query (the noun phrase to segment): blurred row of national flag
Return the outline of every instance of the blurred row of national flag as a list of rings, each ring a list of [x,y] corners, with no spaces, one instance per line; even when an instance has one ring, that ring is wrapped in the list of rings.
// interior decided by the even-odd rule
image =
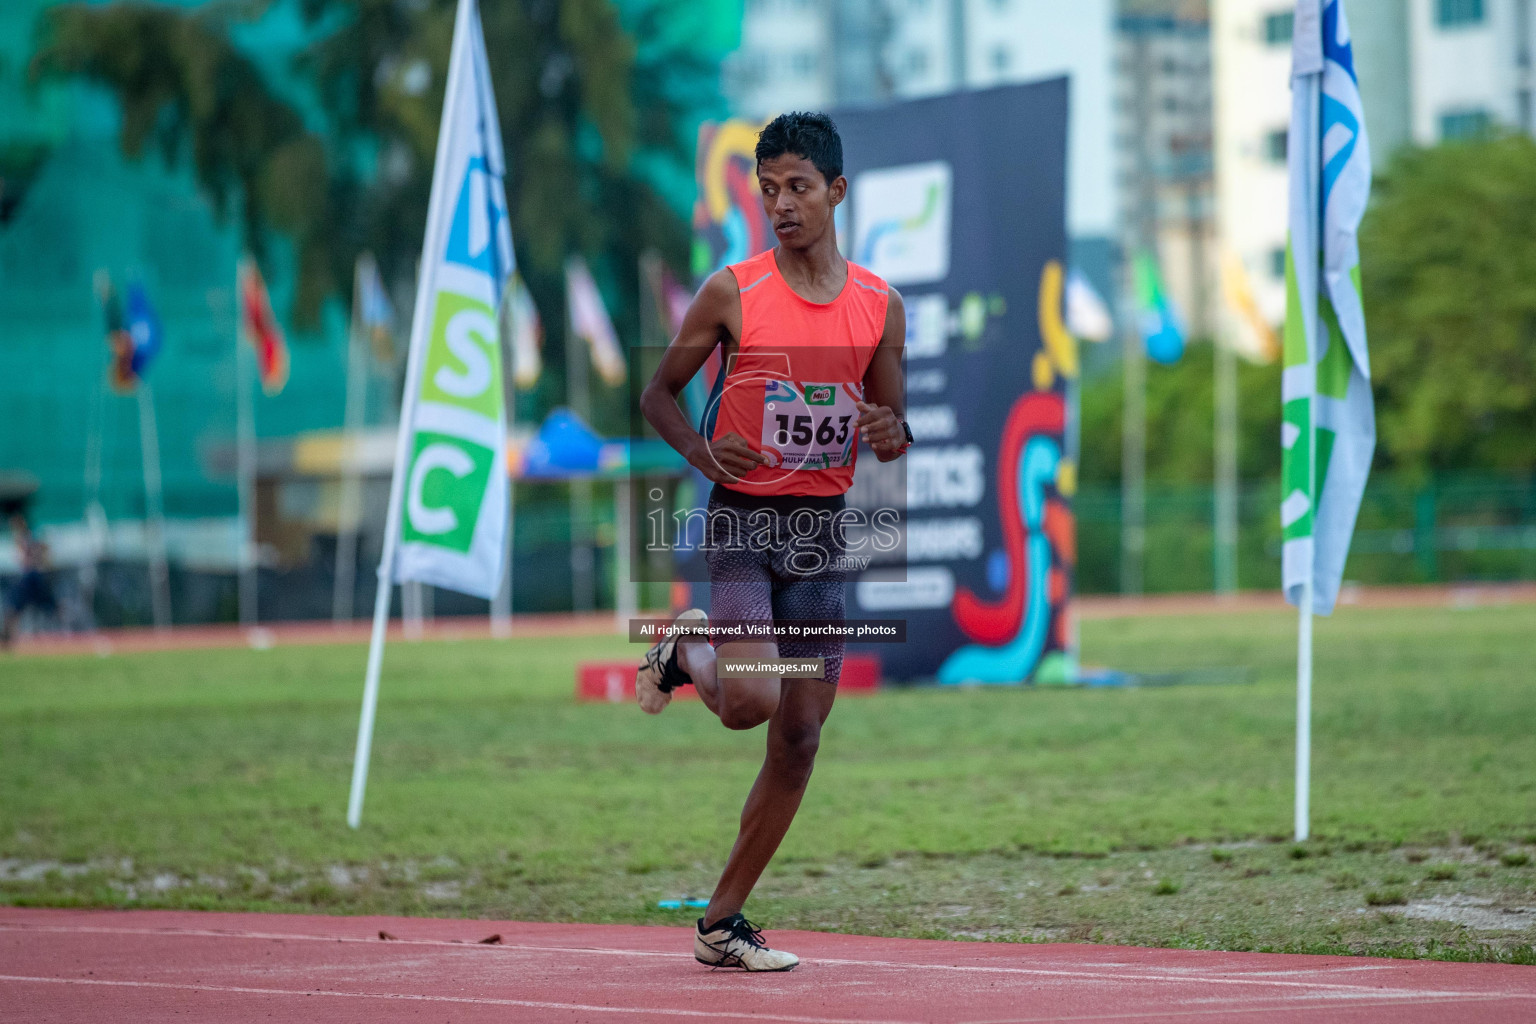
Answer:
[[[104,270],[96,277],[110,354],[109,381],[118,392],[132,393],[162,348],[165,329],[142,281],[130,281],[123,293]],[[584,259],[574,255],[565,264],[566,310],[571,336],[584,345],[601,380],[611,387],[623,384],[629,368],[602,295]],[[237,299],[240,337],[255,353],[262,389],[269,397],[279,394],[287,383],[290,363],[287,339],[273,309],[267,286],[255,261],[247,256],[239,262]],[[1143,250],[1132,257],[1131,272],[1135,325],[1149,358],[1166,365],[1180,361],[1187,339],[1185,321],[1165,288],[1156,256]],[[366,340],[380,366],[397,364],[397,314],[375,258],[366,252],[357,260],[354,284],[353,331]],[[1244,265],[1228,252],[1221,263],[1221,290],[1238,329],[1229,336],[1235,351],[1253,363],[1270,364],[1280,354],[1276,333],[1258,309]],[[503,327],[510,342],[514,382],[520,391],[534,388],[542,372],[544,337],[541,319],[525,282],[515,273],[502,311]],[[1063,315],[1070,332],[1084,342],[1106,342],[1115,334],[1115,319],[1104,299],[1081,271],[1074,269],[1067,278]],[[663,267],[658,274],[641,273],[641,287],[651,292],[648,305],[669,337],[679,328],[693,294]]]
[[[105,271],[96,278],[111,358],[108,378],[116,391],[132,392],[162,349],[165,329],[142,281],[130,281],[122,293]],[[624,352],[599,289],[584,259],[573,255],[565,265],[566,310],[571,336],[584,346],[601,380],[610,387],[621,385],[629,372]],[[237,296],[240,338],[254,350],[263,392],[273,397],[287,384],[290,363],[287,339],[273,309],[267,286],[255,261],[247,256],[239,263]],[[1149,359],[1169,365],[1180,360],[1188,338],[1184,320],[1165,287],[1156,257],[1145,250],[1132,257],[1131,272],[1135,325]],[[365,253],[357,260],[354,285],[353,330],[365,338],[380,365],[393,366],[397,360],[397,313],[373,255]],[[1228,252],[1221,261],[1221,291],[1239,329],[1229,334],[1234,350],[1255,364],[1270,364],[1280,354],[1276,333],[1258,309],[1244,265]],[[541,319],[526,284],[515,272],[501,315],[511,351],[514,383],[521,390],[533,389],[542,373],[544,336]],[[1074,269],[1067,278],[1063,315],[1070,332],[1084,342],[1106,342],[1114,336],[1116,322],[1106,302],[1082,272]],[[649,304],[669,338],[679,328],[693,294],[663,267],[658,274],[641,274],[641,287],[650,291]]]
[[[144,283],[131,279],[122,290],[105,270],[97,275],[96,290],[103,314],[110,357],[108,376],[115,391],[133,393],[162,349],[165,331]],[[270,397],[280,393],[288,381],[290,362],[287,338],[274,312],[267,286],[255,260],[245,256],[238,267],[237,307],[240,338],[254,350],[262,391]],[[607,386],[619,386],[629,372],[621,345],[598,286],[582,257],[574,256],[566,264],[567,315],[572,336],[588,349],[593,366]],[[353,330],[366,340],[380,365],[393,366],[397,360],[397,314],[374,257],[366,252],[357,260],[354,285]],[[511,348],[514,381],[520,390],[533,388],[543,369],[543,328],[534,300],[520,276],[515,274],[502,312]],[[665,269],[658,280],[641,282],[655,291],[651,304],[669,335],[677,330],[692,295]]]
[[[164,344],[161,322],[142,284],[135,281],[128,286],[126,301],[118,293],[109,276],[103,272],[96,277],[96,289],[105,317],[106,338],[110,354],[109,379],[115,390],[122,392],[133,392]]]
[[[1160,364],[1174,364],[1182,358],[1188,335],[1184,319],[1165,286],[1158,258],[1151,251],[1143,250],[1133,254],[1130,265],[1132,312],[1137,333],[1148,357]],[[1276,332],[1258,308],[1246,268],[1233,253],[1223,253],[1220,270],[1221,291],[1235,326],[1224,332],[1223,341],[1250,362],[1268,366],[1281,352]],[[1114,335],[1114,320],[1105,301],[1081,271],[1074,269],[1069,275],[1066,289],[1064,318],[1070,332],[1081,341],[1105,342]]]
[[[103,270],[96,275],[96,292],[104,314],[106,339],[110,355],[108,378],[114,389],[125,394],[134,392],[163,348],[165,334],[162,322],[142,281],[128,282],[125,298],[109,274]],[[280,394],[289,377],[288,341],[273,311],[264,280],[254,261],[246,257],[239,265],[237,294],[239,334],[255,351],[261,384],[266,395]]]

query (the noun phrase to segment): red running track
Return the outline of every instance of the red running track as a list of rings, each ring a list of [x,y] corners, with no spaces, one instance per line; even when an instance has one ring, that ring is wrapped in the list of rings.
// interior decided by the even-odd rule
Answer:
[[[759,1020],[819,1024],[1088,1021],[1288,1024],[1522,1022],[1536,1021],[1536,967],[1051,944],[1025,945],[872,938],[818,933],[774,932],[769,936],[804,958],[793,973],[760,975],[710,971],[693,961],[687,929],[398,918],[0,908],[0,1021],[100,1022],[180,1020],[224,1024],[237,1021],[350,1022],[413,1021],[662,1022]],[[494,933],[500,944],[478,944]]]

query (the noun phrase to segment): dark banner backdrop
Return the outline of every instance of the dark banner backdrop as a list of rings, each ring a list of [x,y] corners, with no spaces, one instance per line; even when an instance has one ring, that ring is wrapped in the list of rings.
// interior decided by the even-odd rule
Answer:
[[[836,113],[850,186],[840,241],[847,257],[884,277],[904,295],[908,321],[906,361],[908,417],[918,441],[903,460],[885,465],[861,461],[850,503],[863,507],[901,497],[882,481],[905,474],[906,580],[860,579],[849,588],[849,618],[903,617],[908,621],[908,643],[878,646],[888,678],[997,683],[1070,676],[1067,604],[1071,589],[1074,531],[1069,502],[1076,471],[1065,459],[1065,374],[1076,374],[1075,347],[1059,325],[1066,244],[1064,215],[1067,81],[1061,79]]]
[[[867,647],[882,658],[886,678],[958,684],[1064,680],[1072,676],[1068,614],[1075,546],[1070,500],[1077,474],[1065,454],[1065,378],[1077,374],[1076,345],[1060,324],[1066,248],[1064,217],[1067,81],[1060,79],[833,113],[844,143],[849,196],[837,212],[843,254],[886,279],[904,295],[908,324],[906,363],[908,415],[917,442],[903,459],[882,466],[865,450],[849,498],[850,508],[904,508],[906,566],[876,563],[850,576],[848,618],[907,620],[907,642]],[[756,126],[728,122],[704,127],[700,139],[695,268],[700,277],[771,245],[752,171]],[[707,586],[693,585],[695,599],[707,597]]]

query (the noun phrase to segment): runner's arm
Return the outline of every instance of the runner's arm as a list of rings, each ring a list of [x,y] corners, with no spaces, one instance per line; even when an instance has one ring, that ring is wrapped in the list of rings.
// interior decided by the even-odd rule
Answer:
[[[716,346],[739,329],[739,292],[734,276],[727,268],[711,276],[691,303],[678,333],[666,350],[655,373],[641,395],[640,405],[643,415],[666,442],[715,483],[733,483],[757,465],[768,461],[734,431],[713,442],[703,437],[686,418],[677,401],[683,389],[701,369]]]
[[[857,422],[861,435],[882,462],[887,462],[899,457],[906,438],[900,422],[905,417],[904,384],[902,373],[902,356],[906,333],[904,303],[898,291],[891,286],[884,330],[865,375],[864,386],[865,402],[857,403],[862,414]]]

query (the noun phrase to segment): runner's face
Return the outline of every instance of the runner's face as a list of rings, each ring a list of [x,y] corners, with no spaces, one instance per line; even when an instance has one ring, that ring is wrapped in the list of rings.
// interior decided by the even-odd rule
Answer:
[[[811,161],[794,154],[784,154],[758,163],[758,174],[765,213],[780,244],[791,249],[806,249],[832,232],[833,208],[841,201],[846,190],[846,179],[840,175],[829,184]]]

